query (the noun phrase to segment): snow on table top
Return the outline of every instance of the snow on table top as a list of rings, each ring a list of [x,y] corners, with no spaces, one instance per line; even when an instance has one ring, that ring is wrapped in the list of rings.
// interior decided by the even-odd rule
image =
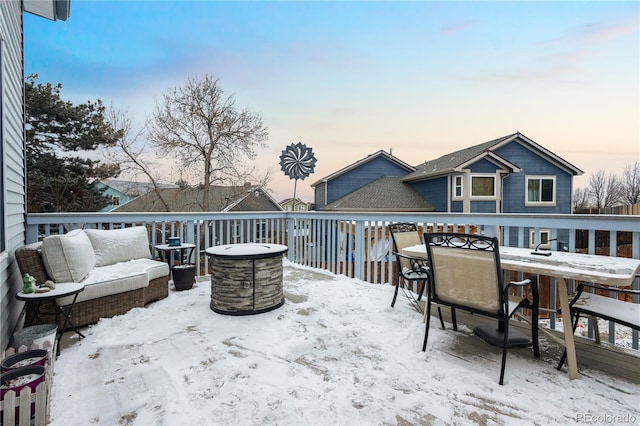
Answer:
[[[244,243],[242,244],[233,244],[210,247],[205,250],[206,254],[217,256],[228,256],[232,257],[237,256],[257,256],[283,253],[288,250],[288,246],[277,244]]]
[[[640,268],[640,260],[636,259],[555,251],[549,256],[532,255],[530,249],[507,247],[500,247],[501,264],[506,268],[517,268],[525,271],[530,270],[540,273],[547,273],[552,276],[567,278],[612,285],[629,285]]]
[[[568,279],[576,279],[589,282],[620,286],[630,285],[632,280],[640,270],[640,260],[636,259],[556,251],[552,251],[550,256],[531,255],[532,249],[507,247],[499,247],[501,265],[503,269],[535,273]],[[426,249],[424,245],[417,245],[404,249],[403,253],[416,256],[420,254],[426,255]]]

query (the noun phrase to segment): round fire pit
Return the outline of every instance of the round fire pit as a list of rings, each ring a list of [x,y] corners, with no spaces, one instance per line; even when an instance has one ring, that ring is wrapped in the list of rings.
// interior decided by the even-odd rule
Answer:
[[[211,301],[210,306],[213,311],[221,314],[234,315],[248,315],[261,313],[273,310],[284,304],[282,261],[282,254],[288,250],[288,246],[276,244],[268,244],[249,243],[245,244],[234,244],[211,247],[204,251],[211,257]]]

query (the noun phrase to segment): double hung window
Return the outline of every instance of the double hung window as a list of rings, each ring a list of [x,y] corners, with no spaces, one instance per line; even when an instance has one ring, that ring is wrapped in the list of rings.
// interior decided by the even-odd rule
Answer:
[[[453,198],[462,198],[463,196],[463,177],[462,175],[458,175],[453,177]]]
[[[544,205],[551,206],[555,205],[555,195],[556,191],[555,176],[527,176],[526,181],[526,205]]]

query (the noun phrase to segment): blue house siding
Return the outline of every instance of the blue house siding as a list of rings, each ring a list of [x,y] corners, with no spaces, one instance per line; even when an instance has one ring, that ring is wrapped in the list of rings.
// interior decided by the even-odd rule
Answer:
[[[332,180],[327,183],[328,196],[325,204],[323,199],[321,203],[316,200],[317,206],[320,207],[330,203],[384,176],[403,176],[407,174],[406,169],[381,157],[377,157],[355,169],[348,171]],[[318,191],[319,185],[316,189],[316,193],[323,191]]]
[[[472,164],[469,168],[472,173],[490,173],[492,174],[496,172],[496,165],[485,159],[482,159]]]
[[[315,209],[317,209],[327,204],[325,203],[326,187],[326,183],[321,183],[316,186],[314,193],[314,199]]]
[[[100,189],[103,190],[103,195],[112,197],[116,197],[119,199],[119,203],[117,205],[109,204],[99,211],[101,212],[108,212],[121,205],[123,205],[130,201],[136,197],[130,197],[126,194],[108,186],[100,182],[95,185]]]
[[[448,212],[448,205],[447,203],[449,194],[448,193],[447,177],[439,177],[431,180],[413,183],[410,186],[415,190],[433,206],[435,212]]]
[[[572,186],[573,176],[583,173],[581,171],[520,133],[515,133],[437,158],[414,167],[405,167],[384,157],[368,157],[314,185],[316,205],[321,208],[351,193],[384,176],[399,176],[425,199],[438,212],[492,213],[496,212],[515,213],[572,214]],[[548,181],[544,182],[545,186],[544,199],[527,203],[527,178],[543,179],[550,178],[554,181],[554,199],[548,197]],[[497,180],[494,197],[489,192],[485,197],[478,194],[472,195],[472,185],[479,181],[473,179],[479,175],[493,176]],[[452,199],[452,189],[447,183],[459,185],[460,181],[454,181],[454,177],[462,176],[462,192]]]
[[[496,150],[497,154],[512,161],[523,170],[519,173],[513,173],[503,180],[504,185],[503,192],[503,213],[516,213],[521,212],[555,214],[559,213],[570,214],[572,210],[571,200],[572,188],[572,175],[551,163],[518,143],[513,142]],[[555,206],[525,206],[526,184],[525,177],[533,175],[556,176],[556,201]]]
[[[496,213],[496,201],[476,201],[472,200],[470,203],[471,207],[471,212],[476,213]]]
[[[462,213],[463,211],[463,202],[461,201],[452,201],[451,204],[451,212],[454,213]]]

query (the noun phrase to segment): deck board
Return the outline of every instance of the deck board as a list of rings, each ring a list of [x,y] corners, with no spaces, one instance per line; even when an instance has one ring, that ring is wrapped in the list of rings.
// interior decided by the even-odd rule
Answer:
[[[601,371],[640,385],[640,354],[635,354],[630,350],[606,343],[598,344],[594,341],[576,335],[575,339],[579,371],[588,375],[588,368]],[[490,353],[500,354],[501,350],[486,343],[474,335],[468,335],[461,332],[458,344],[454,350],[461,351],[456,356],[466,353],[476,356],[485,356]],[[541,357],[546,360],[552,360],[557,364],[562,353],[563,347],[545,334],[540,332],[541,350]],[[457,310],[456,314],[459,328],[463,324],[471,330],[477,325],[491,323],[491,319]],[[511,321],[510,326],[514,327],[530,337],[530,328],[524,323],[516,321]],[[450,308],[442,307],[446,328],[451,329]],[[437,309],[432,308],[431,327],[441,327],[437,315]],[[511,348],[510,352],[518,353],[522,356],[528,356],[531,352],[531,348]],[[555,330],[546,330],[562,339],[563,333]],[[566,364],[562,368],[562,373],[567,374]]]

